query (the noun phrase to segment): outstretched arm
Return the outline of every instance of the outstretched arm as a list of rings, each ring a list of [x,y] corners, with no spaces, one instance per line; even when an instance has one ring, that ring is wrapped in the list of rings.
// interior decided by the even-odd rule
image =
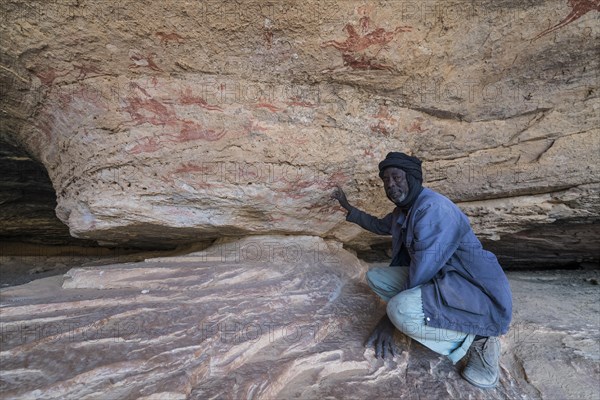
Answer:
[[[391,213],[380,219],[366,213],[353,206],[349,203],[343,190],[339,187],[337,187],[332,194],[332,198],[337,199],[342,207],[348,210],[346,220],[357,224],[365,229],[377,234],[384,235],[391,235],[392,217],[392,213]]]

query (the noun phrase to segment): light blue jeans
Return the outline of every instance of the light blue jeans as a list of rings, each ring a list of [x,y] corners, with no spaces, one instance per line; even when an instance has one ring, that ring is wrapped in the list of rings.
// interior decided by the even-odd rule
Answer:
[[[370,269],[367,273],[367,282],[374,292],[387,303],[387,315],[398,330],[437,353],[447,356],[455,365],[467,352],[476,335],[440,328],[426,326],[426,318],[423,311],[423,306],[420,286],[405,291],[401,291],[408,278],[409,267],[379,267]]]

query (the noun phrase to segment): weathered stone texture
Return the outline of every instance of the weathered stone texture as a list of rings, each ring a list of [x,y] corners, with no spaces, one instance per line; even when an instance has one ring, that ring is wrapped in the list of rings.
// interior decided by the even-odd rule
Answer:
[[[0,291],[1,324],[0,389],[3,399],[275,399],[357,399],[374,398],[397,399],[534,399],[543,398],[596,399],[600,393],[598,386],[598,327],[593,315],[598,315],[598,272],[542,273],[512,273],[508,275],[514,292],[515,312],[510,331],[502,338],[501,377],[498,388],[491,390],[476,389],[459,376],[463,361],[458,366],[399,333],[397,339],[400,352],[392,360],[375,359],[373,350],[363,348],[363,341],[386,308],[363,282],[367,266],[340,246],[317,237],[289,236],[268,236],[221,242],[205,251],[178,258],[149,259],[145,262],[73,269],[63,277],[48,278]]]
[[[57,214],[75,236],[111,244],[174,244],[222,236],[273,233],[307,234],[338,239],[359,249],[382,240],[343,223],[344,212],[328,197],[335,184],[345,187],[353,203],[379,216],[391,210],[376,175],[376,164],[391,150],[403,150],[423,158],[428,185],[458,202],[469,215],[482,238],[510,240],[515,232],[531,232],[519,242],[537,241],[536,233],[555,222],[581,225],[582,232],[592,229],[600,217],[597,155],[600,149],[598,88],[600,15],[597,1],[555,0],[544,2],[393,2],[332,1],[224,3],[218,2],[30,2],[4,1],[0,7],[6,21],[0,26],[2,38],[3,132],[45,165],[57,194]],[[578,246],[578,256],[594,260],[595,241],[584,236]]]

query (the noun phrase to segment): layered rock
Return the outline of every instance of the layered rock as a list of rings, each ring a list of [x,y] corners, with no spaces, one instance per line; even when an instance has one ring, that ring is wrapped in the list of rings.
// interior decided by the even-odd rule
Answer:
[[[236,241],[222,241],[205,251],[178,258],[149,259],[145,262],[73,269],[64,277],[49,278],[0,291],[1,322],[0,387],[4,399],[107,399],[179,399],[238,398],[263,399],[314,398],[446,398],[509,399],[566,398],[593,399],[598,397],[598,330],[590,315],[598,315],[598,271],[571,273],[522,273],[509,275],[515,298],[515,313],[510,332],[502,338],[502,373],[498,389],[478,390],[459,377],[461,365],[453,366],[451,362],[398,333],[399,354],[385,361],[374,357],[373,349],[364,349],[363,342],[385,309],[363,281],[367,266],[335,242],[313,237],[268,236]]]
[[[482,238],[535,248],[548,237],[533,258],[543,258],[573,231],[582,235],[566,261],[595,261],[600,211],[597,156],[599,148],[598,79],[598,8],[594,2],[556,0],[533,4],[514,1],[449,4],[445,2],[365,4],[357,1],[246,3],[201,2],[190,4],[80,2],[76,4],[4,2],[1,7],[9,22],[0,28],[6,43],[2,51],[3,132],[45,165],[57,195],[57,214],[75,236],[106,244],[169,245],[225,236],[270,233],[307,234],[336,239],[363,251],[381,240],[343,222],[344,213],[328,195],[336,184],[344,187],[353,203],[378,216],[391,210],[376,175],[378,162],[391,150],[403,150],[423,158],[427,184],[462,205]],[[548,227],[558,235],[538,234]]]
[[[1,226],[0,237],[1,241],[10,240],[16,240],[25,241],[30,240],[50,244],[76,242],[76,240],[70,236],[68,228],[55,215],[56,197],[52,184],[44,167],[35,161],[23,150],[0,139],[0,202],[1,206],[0,219]]]

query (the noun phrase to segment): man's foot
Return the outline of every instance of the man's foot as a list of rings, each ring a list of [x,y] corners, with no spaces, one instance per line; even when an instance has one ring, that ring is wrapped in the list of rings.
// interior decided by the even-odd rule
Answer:
[[[499,372],[500,342],[498,337],[488,337],[474,341],[471,346],[469,359],[467,365],[461,373],[462,377],[475,386],[482,388],[491,388],[496,386],[498,382],[500,373]]]

